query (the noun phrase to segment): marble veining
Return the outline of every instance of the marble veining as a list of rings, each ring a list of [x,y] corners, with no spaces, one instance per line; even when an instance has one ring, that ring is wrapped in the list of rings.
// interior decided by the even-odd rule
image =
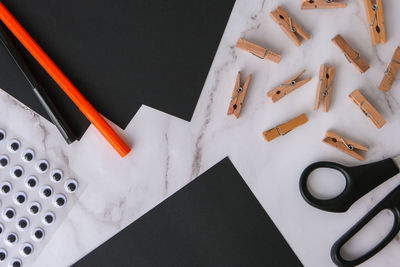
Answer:
[[[398,76],[391,91],[383,95],[377,88],[395,49],[400,43],[400,32],[396,29],[400,0],[383,0],[388,43],[372,47],[363,0],[347,1],[348,8],[329,10],[300,10],[301,0],[237,0],[234,7],[191,121],[187,122],[143,105],[124,131],[110,122],[134,149],[123,160],[106,143],[97,131],[91,125],[80,142],[67,146],[53,125],[4,92],[0,90],[0,127],[11,127],[37,146],[43,146],[49,155],[61,161],[76,174],[83,189],[80,199],[38,258],[34,266],[69,266],[221,160],[227,155],[305,266],[333,266],[329,254],[332,243],[400,182],[399,175],[383,184],[358,201],[344,215],[320,211],[306,204],[298,190],[299,175],[305,166],[316,160],[331,160],[350,165],[361,164],[321,142],[326,130],[333,130],[369,146],[370,150],[366,155],[366,163],[399,154],[400,110],[400,76]],[[310,34],[311,39],[297,48],[268,15],[280,4]],[[336,71],[330,112],[313,111],[320,64],[336,65]],[[253,76],[239,120],[226,115],[237,71]],[[348,93],[358,88],[377,107],[388,123],[379,131],[369,122],[348,98]],[[311,81],[276,103],[272,103],[265,95],[268,91],[302,69],[307,69],[305,76],[314,77]],[[371,67],[363,76],[346,60],[341,52],[330,42],[338,32],[368,61]],[[310,121],[292,132],[269,143],[262,138],[261,132],[304,112],[308,114]],[[259,59],[234,47],[239,37],[244,37],[282,55],[282,60],[279,65]],[[398,238],[362,266],[398,266],[400,245]],[[361,241],[354,241],[350,246],[357,247],[364,242],[384,236],[378,225]]]

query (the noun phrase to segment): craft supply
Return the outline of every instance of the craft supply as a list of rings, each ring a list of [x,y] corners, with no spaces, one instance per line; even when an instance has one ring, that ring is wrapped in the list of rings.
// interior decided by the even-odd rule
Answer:
[[[398,174],[400,171],[400,156],[372,163],[365,165],[350,167],[345,166],[332,162],[325,161],[313,163],[306,168],[301,175],[299,185],[301,194],[307,203],[321,210],[332,212],[346,212],[356,201],[376,187]],[[400,186],[398,186],[374,207],[352,227],[341,237],[332,246],[330,255],[334,263],[339,266],[357,266],[375,255],[395,238],[400,230],[400,196]],[[368,251],[364,254],[357,257],[345,258],[341,255],[343,246],[357,233],[383,210],[387,210],[392,211],[393,219],[393,226],[386,236]],[[345,187],[340,194],[329,199],[323,199],[315,197],[310,191],[308,180],[310,174],[318,169],[324,170],[329,169],[333,169],[340,172],[344,176],[346,183]]]
[[[333,66],[329,67],[326,65],[321,65],[320,70],[319,79],[314,110],[318,110],[321,104],[322,104],[322,108],[324,112],[328,112],[329,111],[331,95],[332,95],[333,82],[335,73],[335,67]]]
[[[130,150],[129,146],[124,142],[105,120],[97,111],[84,97],[64,74],[55,64],[26,31],[0,1],[0,19],[38,62],[77,106],[88,119],[99,131],[122,157],[128,154]]]
[[[239,38],[236,44],[236,47],[240,49],[250,53],[262,59],[267,59],[275,63],[279,63],[281,59],[280,55],[260,46],[246,40],[242,38]]]
[[[358,90],[354,90],[349,96],[350,98],[360,109],[369,119],[377,128],[380,128],[384,126],[386,122],[384,118],[382,116],[366,99]]]
[[[343,8],[347,7],[347,4],[346,3],[335,0],[303,0],[303,2],[301,8],[302,9],[322,9],[339,8]]]
[[[384,73],[384,76],[379,86],[379,90],[386,92],[390,90],[391,89],[394,82],[397,74],[400,68],[400,45],[395,51],[391,61],[389,65]]]
[[[309,40],[310,38],[306,32],[285,12],[282,8],[278,6],[277,9],[271,12],[270,13],[271,18],[278,24],[279,24],[281,28],[287,35],[297,46],[301,46],[301,42],[298,37],[299,36],[306,40]]]
[[[304,113],[286,122],[271,129],[267,131],[264,131],[263,134],[264,138],[269,142],[278,137],[286,134],[297,127],[301,125],[306,123],[308,120],[307,116]]]
[[[0,164],[0,215],[1,219],[0,226],[0,266],[32,266],[35,260],[57,229],[72,207],[77,201],[78,183],[75,179],[73,173],[65,167],[65,163],[60,163],[55,159],[51,159],[45,150],[27,146],[28,142],[8,129],[2,128],[0,132],[4,135],[0,142],[0,159],[4,164]]]
[[[268,92],[267,96],[271,98],[273,102],[276,102],[283,97],[301,86],[302,86],[311,80],[313,78],[307,78],[302,80],[298,80],[299,78],[306,70],[303,70],[297,74],[277,87],[276,87]]]
[[[334,147],[343,152],[361,161],[364,161],[364,157],[358,153],[356,152],[363,151],[368,151],[368,148],[357,143],[351,140],[341,136],[333,132],[329,131],[327,131],[324,140],[323,138],[323,142]]]
[[[374,46],[379,43],[386,43],[386,34],[384,21],[383,10],[382,0],[364,0],[366,10],[368,19],[369,26],[371,34],[372,39],[372,43]]]
[[[344,40],[342,36],[338,34],[332,40],[332,41],[344,54],[348,61],[354,65],[360,73],[362,73],[366,72],[369,68],[369,66],[367,62],[362,58],[361,57],[358,52],[357,52]]]
[[[229,106],[228,110],[227,115],[232,115],[232,114],[237,118],[239,117],[241,110],[247,91],[251,79],[251,75],[248,75],[247,79],[243,85],[241,83],[241,74],[242,73],[238,72],[234,88]]]
[[[15,45],[9,37],[7,32],[2,23],[0,23],[0,39],[3,44],[4,45],[16,64],[19,68],[28,82],[34,93],[36,97],[52,121],[68,144],[70,144],[76,140],[76,137],[67,123],[64,119],[59,111],[44,89],[39,83],[36,78],[31,71],[18,51]]]

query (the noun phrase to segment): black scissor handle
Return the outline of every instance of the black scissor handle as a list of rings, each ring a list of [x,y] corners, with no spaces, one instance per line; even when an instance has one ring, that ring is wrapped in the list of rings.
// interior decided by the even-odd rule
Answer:
[[[346,212],[354,202],[380,184],[399,173],[399,169],[392,159],[390,158],[380,161],[364,165],[352,167],[343,166],[343,165],[332,162],[324,161],[313,163],[306,168],[301,175],[299,185],[302,196],[309,204],[319,209],[332,212]],[[346,185],[344,191],[337,196],[331,199],[318,199],[311,194],[307,186],[308,178],[311,172],[320,168],[327,168],[334,169],[342,173],[346,181]]]
[[[360,264],[373,256],[386,246],[398,233],[400,229],[400,186],[398,186],[388,195],[381,201],[340,238],[335,242],[331,249],[331,256],[332,260],[337,266],[341,266],[346,267],[355,266]],[[393,214],[394,218],[394,222],[390,232],[386,235],[384,239],[369,251],[363,255],[355,259],[349,260],[344,259],[341,254],[340,251],[344,244],[348,241],[379,213],[386,209],[390,210]]]

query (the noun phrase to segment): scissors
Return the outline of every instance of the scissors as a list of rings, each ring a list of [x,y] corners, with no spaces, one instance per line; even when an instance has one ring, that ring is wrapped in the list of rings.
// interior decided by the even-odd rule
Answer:
[[[351,167],[344,166],[333,162],[323,161],[313,163],[306,168],[301,175],[299,185],[301,193],[306,202],[319,209],[331,212],[346,212],[357,200],[382,183],[386,181],[400,172],[400,154],[399,156],[364,165]],[[353,266],[358,265],[372,257],[382,249],[397,235],[400,230],[400,184],[392,191],[335,242],[331,249],[331,257],[333,262],[338,266]],[[356,259],[348,260],[344,259],[340,253],[342,246],[349,240],[380,212],[385,209],[390,210],[394,216],[394,222],[390,231],[383,240],[370,250]],[[339,171],[345,178],[346,184],[343,192],[337,196],[330,199],[318,199],[311,194],[307,186],[307,181],[310,174],[316,169],[327,168]]]

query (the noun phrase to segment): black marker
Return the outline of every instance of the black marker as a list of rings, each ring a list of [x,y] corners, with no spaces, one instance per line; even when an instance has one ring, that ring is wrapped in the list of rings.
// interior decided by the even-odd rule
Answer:
[[[71,129],[63,118],[61,114],[46,92],[39,83],[31,71],[18,51],[16,47],[10,38],[3,24],[0,21],[0,39],[3,44],[7,49],[9,53],[29,83],[35,95],[43,107],[53,123],[58,129],[68,144],[70,144],[77,139],[75,135]]]

